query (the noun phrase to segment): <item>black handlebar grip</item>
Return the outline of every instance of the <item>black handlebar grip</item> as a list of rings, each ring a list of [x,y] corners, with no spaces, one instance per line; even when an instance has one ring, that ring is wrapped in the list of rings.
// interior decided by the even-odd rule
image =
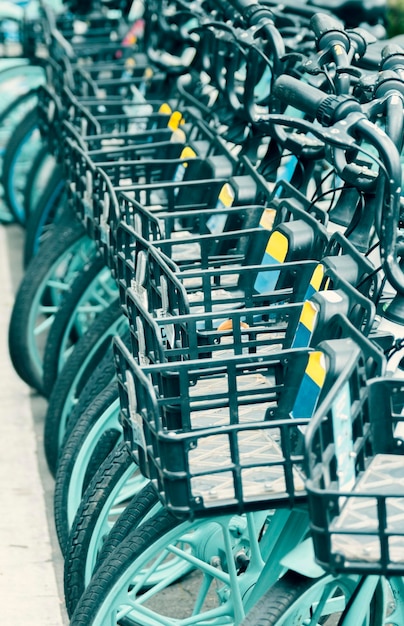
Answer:
[[[342,23],[332,16],[324,13],[316,13],[311,19],[310,25],[321,48],[324,48],[328,45],[332,45],[341,44],[348,52],[350,45],[349,38],[344,29]]]
[[[284,74],[278,77],[274,83],[272,93],[274,97],[279,99],[284,103],[290,105],[312,117],[317,119],[322,125],[329,126],[353,112],[360,112],[361,108],[359,102],[351,96],[342,94],[341,95],[327,94],[316,88],[296,78]]]
[[[404,67],[404,50],[400,45],[390,43],[385,46],[382,51],[381,69],[385,70],[390,69],[395,71],[398,69],[402,70]]]
[[[285,104],[290,105],[316,119],[319,108],[327,96],[322,91],[294,77],[285,74],[278,77],[274,83],[272,93],[274,97],[279,99]]]
[[[342,31],[343,29],[342,24],[334,17],[328,14],[322,13],[319,12],[313,15],[310,22],[310,25],[316,37],[320,39],[322,35],[328,32],[335,31]]]

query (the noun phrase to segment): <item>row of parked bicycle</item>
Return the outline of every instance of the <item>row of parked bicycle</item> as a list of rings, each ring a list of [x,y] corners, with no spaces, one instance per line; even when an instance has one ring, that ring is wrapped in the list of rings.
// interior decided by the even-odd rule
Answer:
[[[49,3],[8,6],[2,19],[19,25],[21,54],[2,60],[0,79],[5,99],[1,106],[3,222],[16,221],[25,229],[24,275],[17,291],[9,328],[10,357],[20,377],[47,400],[44,435],[46,461],[55,479],[54,518],[64,562],[65,602],[71,625],[258,626],[400,626],[404,623],[403,360],[404,299],[402,169],[404,117],[404,50],[400,37],[387,39],[385,2],[347,0],[275,3],[270,0],[168,0]]]

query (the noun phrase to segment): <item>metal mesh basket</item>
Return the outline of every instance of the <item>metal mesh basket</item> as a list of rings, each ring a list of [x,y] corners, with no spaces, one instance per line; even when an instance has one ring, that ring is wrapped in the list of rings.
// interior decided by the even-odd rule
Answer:
[[[319,407],[306,433],[308,474],[307,488],[309,499],[312,533],[317,560],[325,569],[335,573],[353,573],[395,575],[404,575],[404,457],[402,453],[403,433],[404,383],[398,379],[376,378],[367,384],[357,379],[354,365],[341,376],[338,384]]]

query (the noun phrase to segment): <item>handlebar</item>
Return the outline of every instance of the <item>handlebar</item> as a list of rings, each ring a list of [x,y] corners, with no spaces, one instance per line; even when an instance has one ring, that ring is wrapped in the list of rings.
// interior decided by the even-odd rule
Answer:
[[[312,126],[312,132],[318,136],[322,134],[325,142],[335,147],[334,166],[343,153],[335,140],[339,135],[340,141],[345,133],[347,140],[346,149],[355,149],[352,140],[356,143],[357,149],[361,149],[357,140],[363,139],[375,148],[379,156],[374,158],[379,167],[379,175],[377,179],[381,181],[380,174],[386,175],[383,185],[383,199],[375,226],[379,228],[380,250],[383,266],[387,279],[399,295],[404,295],[404,273],[399,261],[399,247],[398,226],[400,217],[401,180],[402,176],[400,154],[395,144],[390,137],[367,118],[358,102],[350,96],[335,96],[325,94],[320,90],[293,77],[284,75],[278,78],[273,85],[273,96],[309,115],[312,119],[316,119],[324,128],[322,129],[306,121],[296,120],[296,126],[307,124],[306,129]],[[285,117],[285,123],[291,127],[290,118]],[[269,116],[273,121],[277,117],[279,123],[281,116]],[[336,169],[340,175],[341,166]],[[350,167],[345,158],[347,169]]]
[[[256,25],[264,19],[268,19],[272,20],[272,13],[270,8],[260,3],[256,0],[230,0],[229,4],[244,18],[248,26]]]
[[[311,18],[311,27],[319,44],[321,50],[330,45],[341,45],[347,53],[351,45],[350,44],[349,38],[341,23],[334,18],[334,17],[327,14],[317,13]]]
[[[306,114],[312,118],[318,120],[323,126],[329,126],[338,121],[345,118],[349,113],[362,111],[360,105],[356,99],[348,95],[341,94],[337,96],[332,94],[326,94],[320,90],[292,76],[282,75],[277,78],[274,83],[272,92],[275,99],[279,99],[284,103],[290,105]]]

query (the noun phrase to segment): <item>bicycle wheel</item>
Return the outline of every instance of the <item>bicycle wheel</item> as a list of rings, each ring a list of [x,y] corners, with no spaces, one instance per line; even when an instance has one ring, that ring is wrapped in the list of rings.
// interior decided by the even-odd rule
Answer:
[[[253,584],[263,564],[258,539],[266,513],[262,512],[245,516],[225,516],[213,519],[181,522],[165,510],[154,516],[128,535],[111,556],[97,570],[80,600],[72,617],[71,626],[82,624],[94,626],[121,624],[142,626],[157,624],[184,626],[188,624],[238,624],[244,615],[243,598]]]
[[[70,289],[66,294],[56,315],[47,339],[43,363],[43,379],[45,393],[49,396],[58,375],[77,341],[88,329],[97,316],[108,307],[118,294],[116,284],[102,257],[97,254],[77,277]]]
[[[114,379],[99,395],[78,421],[63,446],[57,467],[54,496],[54,514],[57,536],[63,553],[71,527],[85,490],[96,471],[111,451],[117,444],[122,434],[122,429],[119,423],[119,404],[117,383]]]
[[[78,341],[60,373],[53,387],[50,397],[45,419],[44,441],[46,458],[51,473],[55,474],[58,459],[63,443],[69,416],[91,374],[111,346],[111,340],[114,335],[123,333],[128,320],[123,315],[117,300],[97,318],[83,337]],[[98,391],[102,390],[105,385],[111,381],[115,373],[115,368],[111,351],[110,367],[103,366],[105,381]]]
[[[0,171],[2,171],[5,164],[3,159],[9,142],[12,138],[14,130],[18,125],[26,114],[35,105],[37,96],[37,90],[35,88],[18,96],[7,105],[0,115]],[[14,221],[15,217],[11,212],[5,196],[4,188],[1,185],[0,192],[0,220],[7,223]]]
[[[360,626],[386,626],[391,623],[391,609],[388,600],[395,596],[388,589],[384,580],[377,577],[362,577],[358,575],[342,575],[334,577],[329,575],[314,580],[293,572],[289,571],[266,592],[247,615],[242,626],[300,626],[304,624],[308,626],[347,624],[349,615],[349,624]]]
[[[25,192],[30,169],[34,161],[36,156],[41,150],[43,146],[43,141],[40,135],[38,124],[38,114],[35,105],[25,115],[17,125],[12,135],[7,143],[3,158],[2,182],[4,190],[4,198],[12,214],[17,222],[22,225],[26,224],[27,219],[25,199]]]
[[[30,205],[25,209],[28,216],[26,227],[26,234],[24,246],[24,267],[27,267],[29,262],[37,253],[41,245],[48,237],[52,230],[51,226],[55,222],[59,222],[65,214],[70,212],[73,220],[74,216],[67,202],[65,183],[61,166],[53,162],[49,154],[44,153],[41,161],[41,153],[38,157],[37,171],[32,172],[32,181],[30,177],[28,183],[32,185],[33,191],[27,187],[25,201]]]
[[[21,378],[40,393],[44,395],[43,380],[43,357],[47,336],[59,306],[62,294],[67,290],[75,275],[94,254],[95,245],[86,235],[83,226],[76,221],[72,223],[65,222],[53,230],[53,235],[42,249],[41,254],[34,258],[27,269],[17,291],[9,326],[9,349],[11,360],[16,371]]]
[[[141,476],[129,453],[125,443],[121,443],[107,458],[94,476],[83,496],[82,501],[75,517],[65,551],[64,572],[64,588],[67,613],[71,616],[81,596],[88,585],[95,570],[112,533],[118,525],[123,526],[114,542],[114,548],[149,515],[159,505],[156,491],[148,481]]]

